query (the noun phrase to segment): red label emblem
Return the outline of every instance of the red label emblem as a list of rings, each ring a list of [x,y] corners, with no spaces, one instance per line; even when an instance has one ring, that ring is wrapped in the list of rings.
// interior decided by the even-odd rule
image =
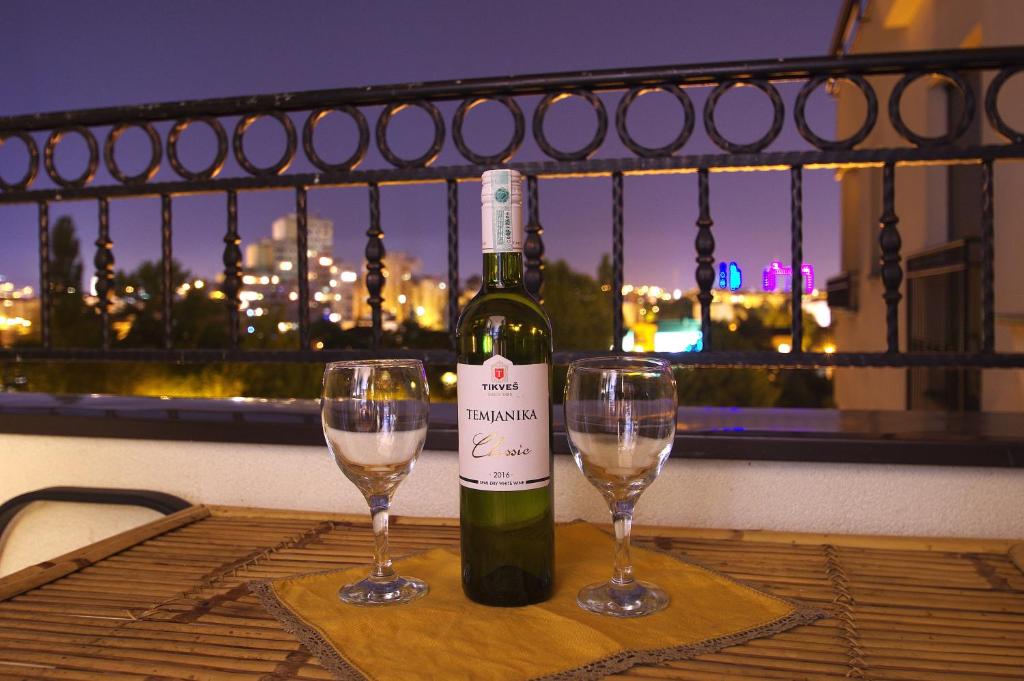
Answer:
[[[495,380],[499,381],[505,378],[506,370],[504,366],[497,366],[493,368],[493,375]]]

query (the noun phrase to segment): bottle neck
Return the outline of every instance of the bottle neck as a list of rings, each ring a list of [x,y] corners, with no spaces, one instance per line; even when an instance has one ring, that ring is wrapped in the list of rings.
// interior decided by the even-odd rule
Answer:
[[[524,289],[523,274],[523,257],[520,251],[511,252],[491,253],[483,253],[483,287],[488,290]]]

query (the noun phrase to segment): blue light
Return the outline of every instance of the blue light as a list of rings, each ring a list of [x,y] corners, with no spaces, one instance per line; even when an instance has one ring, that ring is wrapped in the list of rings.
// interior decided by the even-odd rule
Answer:
[[[249,326],[247,327],[247,331],[249,334],[253,334],[255,331],[255,327],[253,326]]]
[[[718,287],[723,290],[728,290],[732,292],[738,291],[742,285],[742,271],[735,261],[727,262],[723,262],[719,263],[718,279]]]

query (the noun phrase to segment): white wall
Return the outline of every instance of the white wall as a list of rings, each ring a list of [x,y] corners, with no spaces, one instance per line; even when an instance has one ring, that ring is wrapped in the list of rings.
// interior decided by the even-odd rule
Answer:
[[[739,529],[1002,538],[1024,538],[1024,470],[878,465],[672,460],[639,503],[637,523]],[[40,487],[63,485],[145,488],[179,495],[190,502],[360,513],[366,511],[363,499],[336,467],[325,448],[315,447],[4,435],[0,435],[0,501]],[[0,548],[0,575],[45,559],[155,517],[152,512],[51,504],[49,509],[41,505],[22,515]],[[398,515],[457,516],[457,457],[454,452],[424,452],[411,477],[400,487],[392,511]],[[576,469],[570,457],[559,455],[556,459],[556,514],[559,521],[580,518],[605,522],[607,513],[599,496]],[[80,526],[87,518],[93,529],[83,531]]]

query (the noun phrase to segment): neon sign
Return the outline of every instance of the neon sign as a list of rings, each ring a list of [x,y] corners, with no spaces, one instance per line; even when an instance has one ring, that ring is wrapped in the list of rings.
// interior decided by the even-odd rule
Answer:
[[[734,292],[738,291],[742,285],[742,272],[736,262],[728,262],[730,263],[719,262],[718,283],[719,289],[728,290]]]
[[[788,291],[792,289],[793,279],[792,267],[783,265],[779,260],[773,260],[762,272],[762,289],[766,292],[773,292],[777,290]],[[800,266],[800,275],[802,280],[804,293],[811,294],[815,287],[815,281],[813,264],[805,263]]]

